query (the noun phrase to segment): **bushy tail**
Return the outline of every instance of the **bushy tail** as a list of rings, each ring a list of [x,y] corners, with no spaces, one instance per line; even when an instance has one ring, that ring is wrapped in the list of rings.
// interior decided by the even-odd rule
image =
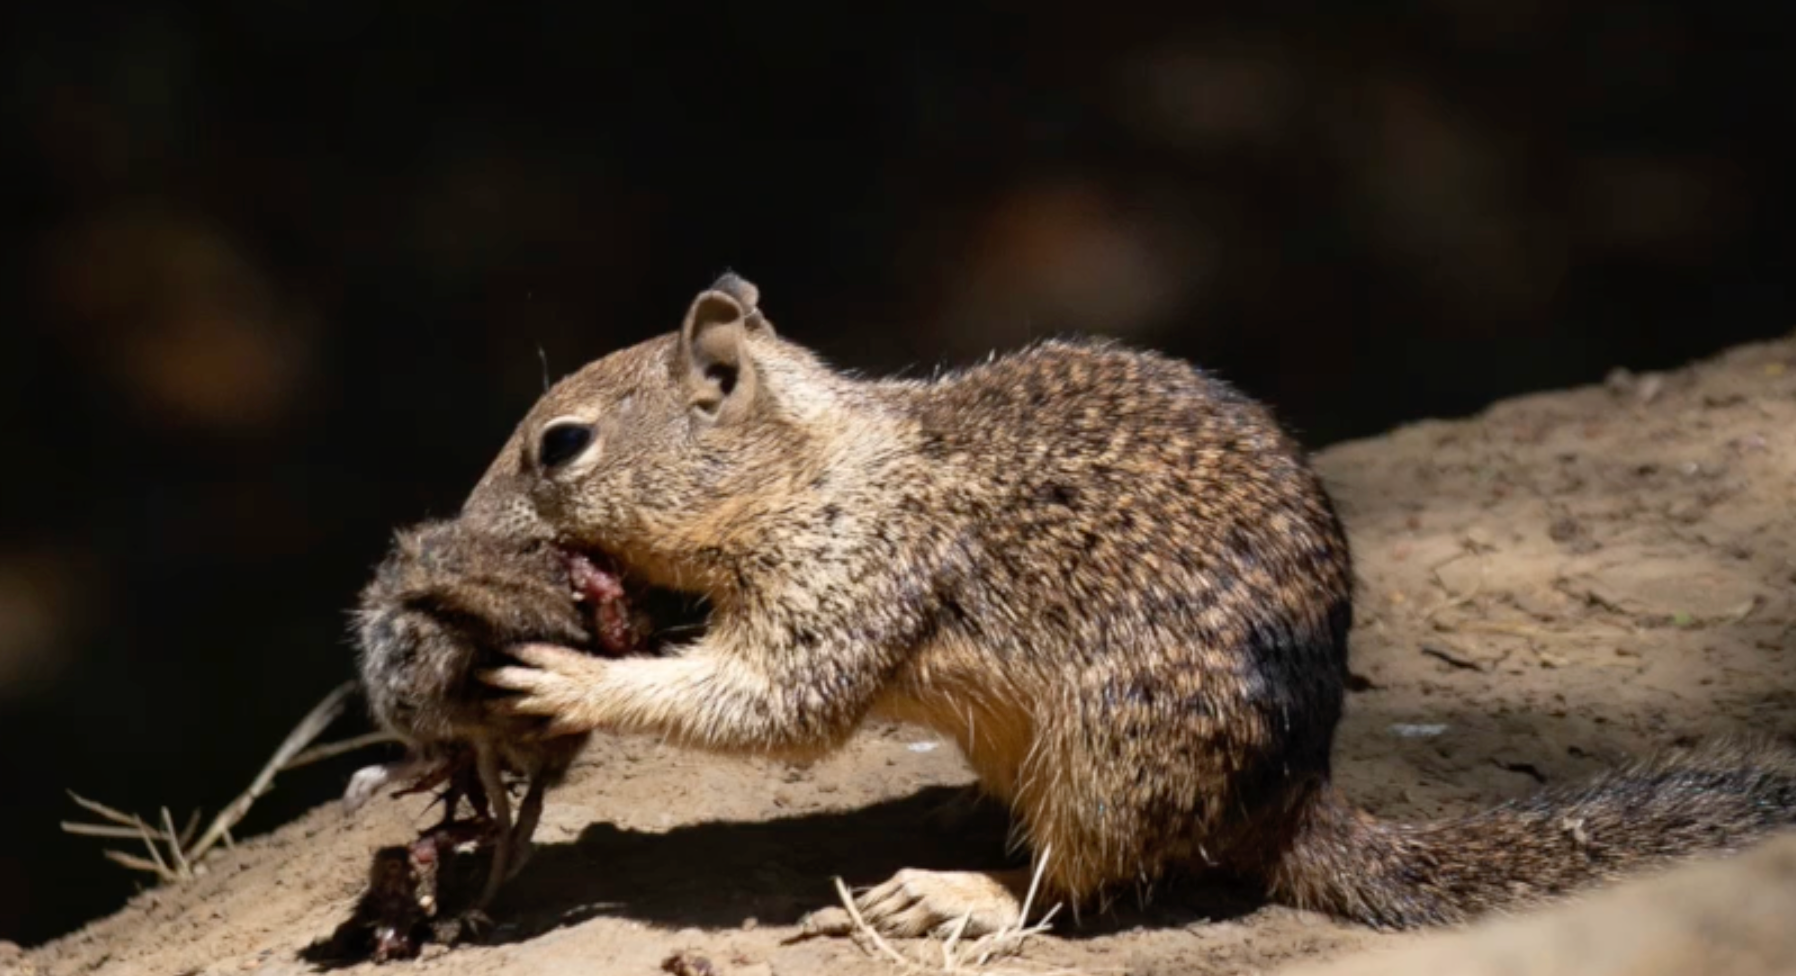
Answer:
[[[1518,908],[1682,855],[1734,852],[1796,823],[1796,753],[1769,742],[1716,742],[1636,762],[1583,783],[1546,789],[1535,795],[1457,819],[1419,824],[1390,823],[1359,812],[1329,789],[1316,794],[1271,880],[1274,900],[1391,929],[1456,922],[1490,910]]]

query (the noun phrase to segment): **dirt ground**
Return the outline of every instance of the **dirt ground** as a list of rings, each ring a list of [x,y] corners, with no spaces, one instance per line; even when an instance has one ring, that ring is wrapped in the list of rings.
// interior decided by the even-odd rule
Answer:
[[[1400,819],[1450,815],[1597,770],[1627,754],[1703,736],[1740,731],[1796,733],[1796,514],[1796,342],[1750,345],[1673,374],[1613,377],[1604,385],[1507,401],[1468,421],[1418,423],[1383,437],[1334,447],[1317,458],[1351,529],[1362,577],[1353,669],[1359,680],[1339,742],[1337,771],[1346,791],[1375,813]],[[871,727],[844,752],[809,769],[717,760],[640,741],[600,741],[550,802],[539,837],[543,846],[495,907],[499,926],[487,945],[427,949],[421,960],[393,965],[436,973],[656,973],[667,956],[683,949],[707,958],[717,976],[894,973],[897,967],[840,938],[784,944],[805,911],[833,902],[832,876],[867,885],[903,867],[976,867],[1000,862],[1005,822],[989,809],[952,829],[936,813],[970,778],[950,746],[914,728]],[[406,841],[425,818],[425,797],[378,800],[351,818],[332,805],[211,859],[206,878],[141,894],[123,911],[0,965],[42,974],[316,972],[300,953],[347,918],[375,847]],[[1140,974],[1265,972],[1410,941],[1188,885],[1163,889],[1157,900],[1031,940],[1006,966]]]

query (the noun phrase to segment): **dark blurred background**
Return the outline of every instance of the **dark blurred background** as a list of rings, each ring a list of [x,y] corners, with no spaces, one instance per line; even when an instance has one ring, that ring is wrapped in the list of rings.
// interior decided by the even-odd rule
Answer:
[[[7,241],[0,376],[5,468],[0,534],[0,937],[36,943],[117,906],[140,880],[55,824],[76,814],[65,787],[135,811],[216,809],[243,788],[291,725],[353,666],[344,613],[395,524],[452,512],[544,382],[622,345],[673,327],[691,296],[726,267],[757,281],[775,325],[843,365],[873,371],[967,361],[1038,334],[1097,331],[1197,359],[1271,402],[1313,447],[1538,388],[1599,381],[1610,367],[1654,368],[1790,329],[1790,138],[1796,92],[1777,6],[1519,0],[1131,5],[902,5],[327,4],[264,0],[243,4],[21,4],[1,16]],[[285,775],[242,828],[258,832],[334,795],[373,751]]]

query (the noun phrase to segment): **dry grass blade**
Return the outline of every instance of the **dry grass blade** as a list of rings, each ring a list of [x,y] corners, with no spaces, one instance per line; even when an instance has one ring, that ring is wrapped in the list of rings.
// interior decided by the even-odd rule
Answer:
[[[905,957],[895,949],[867,923],[855,904],[852,894],[841,878],[837,877],[834,882],[841,900],[855,926],[856,932],[860,934],[892,961],[907,970],[918,970],[923,969]]]
[[[140,835],[158,869],[161,874],[181,877],[181,875],[170,870],[157,848],[157,834],[149,828],[147,824],[140,824]]]
[[[957,959],[954,950],[971,919],[971,914],[964,914],[956,923],[942,947],[943,961],[943,967],[945,970],[954,968]]]
[[[196,861],[207,853],[225,834],[243,818],[256,800],[270,789],[275,775],[324,731],[342,712],[346,701],[355,688],[355,682],[349,681],[340,685],[316,705],[289,734],[247,789],[218,814],[188,853],[189,859]]]
[[[159,809],[161,828],[153,827],[141,818],[68,791],[73,802],[108,823],[61,822],[61,830],[71,834],[119,839],[141,839],[148,850],[149,858],[113,850],[102,852],[108,859],[130,868],[155,874],[164,881],[182,881],[196,876],[199,862],[221,839],[228,847],[234,844],[230,829],[243,819],[256,799],[268,792],[277,773],[390,739],[386,733],[372,733],[310,749],[306,748],[341,714],[356,683],[344,682],[313,707],[285,739],[248,788],[214,818],[197,840],[193,839],[200,822],[200,812],[195,809],[182,830],[176,831],[172,814],[166,806]],[[166,858],[161,848],[167,846]]]
[[[177,842],[183,850],[189,850],[191,842],[200,822],[201,811],[196,807],[191,813],[186,825],[181,832]]]
[[[68,834],[123,839],[138,839],[141,835],[140,829],[133,827],[93,824],[69,821],[62,821],[59,827]]]
[[[165,837],[137,816],[124,813],[106,805],[83,797],[71,791],[67,791],[72,800],[85,809],[113,823],[95,824],[65,821],[60,825],[64,831],[72,834],[120,839],[141,839],[151,855],[147,858],[108,849],[102,853],[111,860],[131,868],[155,874],[164,881],[180,879],[185,876],[181,870],[171,869],[158,847],[158,841],[169,843],[172,851],[175,847],[172,834]]]
[[[292,757],[282,766],[280,771],[289,771],[369,746],[398,741],[392,734],[382,731],[376,731],[336,742],[319,745],[305,750]]]
[[[1017,920],[1010,926],[982,937],[963,947],[962,939],[972,916],[964,914],[956,920],[939,947],[941,958],[940,967],[926,965],[905,956],[871,926],[860,913],[850,890],[839,877],[834,880],[840,900],[852,923],[855,940],[864,947],[868,945],[904,972],[914,974],[968,974],[972,976],[1095,976],[1096,971],[1062,967],[1030,966],[1019,968],[987,968],[992,959],[1017,954],[1027,938],[1047,931],[1060,906],[1054,905],[1033,925],[1027,925],[1028,913],[1039,890],[1050,848],[1043,848]]]
[[[167,844],[175,864],[175,870],[182,877],[191,876],[190,863],[183,851],[179,833],[175,830],[173,819],[168,809],[165,805],[159,810],[163,827],[163,838]]]
[[[66,791],[73,801],[85,809],[102,817],[135,829],[143,826],[143,821],[134,815],[128,815],[98,802],[84,798],[70,790]]]
[[[166,869],[166,867],[150,860],[122,852],[108,849],[102,852],[105,857],[126,867],[158,875],[164,882],[172,882],[180,880]]]
[[[978,954],[974,965],[983,967],[995,956],[1012,955],[1020,951],[1023,943],[1029,936],[1047,931],[1049,923],[1059,906],[1050,909],[1036,925],[1027,927],[1027,921],[1053,847],[1044,846],[1039,856],[1022,906],[1013,928],[1004,929],[985,937],[974,943],[974,948]]]

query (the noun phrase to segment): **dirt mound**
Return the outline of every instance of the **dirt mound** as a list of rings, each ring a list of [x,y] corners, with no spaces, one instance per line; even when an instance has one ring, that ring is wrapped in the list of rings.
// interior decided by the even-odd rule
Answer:
[[[1348,794],[1378,814],[1409,819],[1458,812],[1591,772],[1628,754],[1716,733],[1796,731],[1796,578],[1796,343],[1748,346],[1686,370],[1505,402],[1469,421],[1424,423],[1324,452],[1319,459],[1353,535],[1362,579],[1353,668],[1359,677],[1339,743],[1339,779]],[[809,769],[714,759],[638,741],[600,740],[548,804],[537,854],[495,907],[500,924],[489,944],[428,951],[416,967],[439,973],[654,972],[679,950],[705,958],[718,975],[892,973],[893,966],[840,939],[784,944],[803,912],[833,901],[832,877],[872,884],[902,867],[968,867],[1000,863],[1006,824],[999,810],[955,811],[956,788],[971,780],[950,746],[912,728],[869,728],[844,752]],[[425,798],[381,799],[350,819],[333,805],[209,860],[206,878],[143,893],[120,913],[0,965],[35,973],[315,972],[299,954],[348,917],[375,848],[404,840],[428,818]],[[1239,973],[1334,957],[1394,939],[1219,892],[1173,885],[1146,908],[1127,906],[1030,942],[1013,964],[1131,973]],[[1635,924],[1620,900],[1589,905],[1577,925]],[[1750,871],[1781,871],[1780,913],[1789,918],[1791,852],[1786,848]],[[1486,955],[1511,935],[1472,934],[1455,951]],[[1727,893],[1713,873],[1662,882]],[[1685,933],[1723,902],[1691,909]]]

